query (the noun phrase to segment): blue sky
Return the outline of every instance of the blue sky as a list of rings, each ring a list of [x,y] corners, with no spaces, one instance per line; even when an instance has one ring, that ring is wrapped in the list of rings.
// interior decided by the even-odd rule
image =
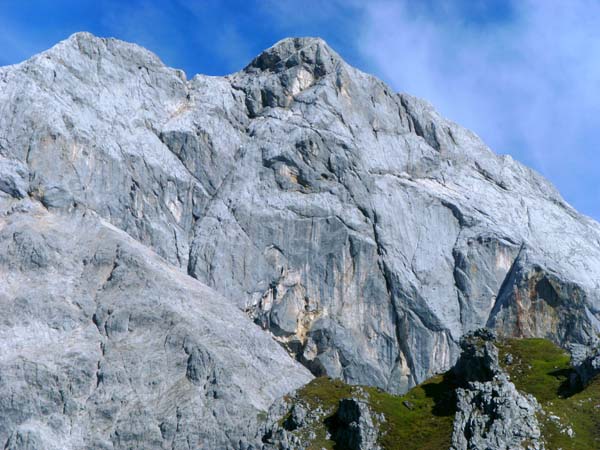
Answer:
[[[557,186],[567,201],[585,214],[600,220],[600,150],[597,137],[600,132],[600,0],[323,0],[171,1],[149,0],[118,1],[114,0],[78,1],[0,0],[0,65],[15,63],[49,47],[76,31],[86,30],[101,36],[111,36],[138,43],[157,53],[166,64],[185,70],[190,77],[197,73],[220,75],[238,70],[263,49],[286,36],[322,36],[350,63],[385,80],[395,89],[428,99],[443,115],[477,132],[497,153],[507,153],[545,175]]]

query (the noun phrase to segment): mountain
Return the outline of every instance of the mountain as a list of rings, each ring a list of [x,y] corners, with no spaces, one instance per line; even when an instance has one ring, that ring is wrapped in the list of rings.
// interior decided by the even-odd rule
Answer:
[[[259,55],[242,71],[225,77],[187,76],[136,45],[79,33],[21,64],[0,68],[0,302],[4,311],[0,365],[0,443],[9,448],[249,448],[259,442],[259,418],[276,399],[311,380],[310,372],[399,394],[454,365],[459,357],[461,336],[485,326],[505,337],[544,337],[561,346],[595,342],[600,316],[600,225],[572,209],[546,179],[507,156],[497,156],[473,133],[441,117],[428,103],[405,94],[397,94],[380,81],[346,64],[324,41],[314,38],[287,38]]]

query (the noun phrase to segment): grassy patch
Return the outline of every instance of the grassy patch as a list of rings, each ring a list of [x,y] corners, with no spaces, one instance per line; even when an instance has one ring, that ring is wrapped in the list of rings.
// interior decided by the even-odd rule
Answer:
[[[540,417],[544,439],[548,450],[584,450],[600,448],[600,380],[596,379],[580,393],[569,391],[568,380],[572,372],[568,354],[547,340],[539,339],[513,339],[499,344],[501,363],[505,363],[505,357],[509,352],[513,357],[513,363],[504,367],[510,375],[516,387],[523,392],[534,395],[547,414]],[[570,438],[565,431],[569,427],[573,430],[574,436]],[[560,423],[550,417],[555,416],[560,419]]]
[[[532,339],[511,339],[498,344],[501,363],[510,376],[512,381],[519,390],[534,395],[540,403],[553,400],[559,397],[568,395],[568,379],[571,372],[570,357],[566,352],[549,341],[544,339],[530,338]],[[510,353],[513,357],[513,363],[509,365],[505,364],[506,355]]]
[[[334,415],[341,399],[354,396],[367,399],[373,412],[384,414],[386,421],[380,425],[383,433],[380,444],[387,450],[436,450],[449,448],[455,409],[454,386],[450,377],[446,375],[433,378],[413,389],[403,396],[394,396],[376,388],[349,386],[341,381],[318,377],[299,391],[299,397],[313,408],[319,407],[330,412],[324,419],[322,428],[313,431],[318,435],[311,448],[337,449],[334,442],[325,439],[327,429],[325,424],[328,418]]]
[[[403,396],[397,397],[375,389],[369,389],[371,408],[376,412],[385,414],[386,422],[382,425],[382,429],[385,433],[381,439],[381,443],[384,448],[390,450],[402,449],[407,450],[431,450],[446,449],[450,446],[454,416],[456,411],[456,400],[454,394],[454,384],[450,375],[439,375],[414,388]],[[403,402],[409,402],[412,409],[407,408]]]

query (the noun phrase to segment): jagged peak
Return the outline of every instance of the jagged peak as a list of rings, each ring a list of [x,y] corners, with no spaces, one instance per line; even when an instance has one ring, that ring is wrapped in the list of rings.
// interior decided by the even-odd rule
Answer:
[[[69,62],[82,56],[95,60],[108,54],[114,55],[121,59],[133,62],[135,64],[149,66],[164,66],[160,58],[149,50],[139,45],[110,37],[100,37],[88,32],[83,31],[75,33],[34,58],[41,56],[48,57],[57,56],[64,62]]]
[[[253,60],[244,70],[248,72],[263,71],[280,72],[299,65],[304,65],[310,67],[315,75],[321,76],[335,69],[339,64],[343,64],[344,62],[340,55],[331,48],[323,39],[316,37],[289,37],[281,40],[269,48],[265,50]]]
[[[101,41],[106,38],[99,37],[89,32],[85,31],[80,31],[72,34],[66,39],[63,41],[68,42],[82,42],[80,41],[95,42]]]

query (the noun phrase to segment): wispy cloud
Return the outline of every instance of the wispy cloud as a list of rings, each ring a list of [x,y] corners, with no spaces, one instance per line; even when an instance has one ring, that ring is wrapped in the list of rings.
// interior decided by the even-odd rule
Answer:
[[[541,171],[555,182],[568,200],[589,214],[600,217],[600,188],[597,177],[600,155],[595,135],[600,115],[600,31],[597,20],[600,15],[600,2],[593,0],[513,0],[502,14],[484,16],[485,20],[465,17],[465,1],[436,1],[436,8],[415,8],[413,1],[372,1],[365,6],[359,41],[363,53],[373,61],[374,68],[396,89],[426,98],[447,116],[477,132],[497,152],[510,153]]]

